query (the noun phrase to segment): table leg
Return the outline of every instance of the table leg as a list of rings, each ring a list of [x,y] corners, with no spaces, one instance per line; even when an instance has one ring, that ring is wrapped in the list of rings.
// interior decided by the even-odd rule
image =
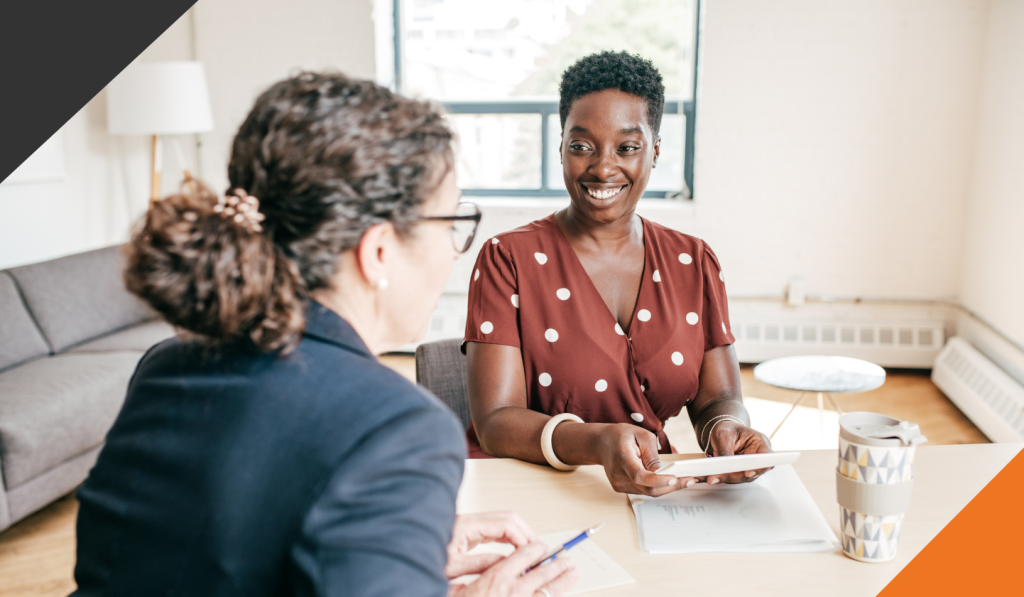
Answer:
[[[821,443],[823,446],[825,442],[824,435],[824,406],[823,393],[818,391],[817,396],[817,400],[819,412],[820,424]]]
[[[843,412],[829,392],[826,392],[825,395],[836,411],[838,415],[842,416]]]
[[[791,408],[787,413],[783,419],[769,436],[769,440],[772,439],[795,409],[802,401],[807,392],[801,392],[797,399],[793,404]]]

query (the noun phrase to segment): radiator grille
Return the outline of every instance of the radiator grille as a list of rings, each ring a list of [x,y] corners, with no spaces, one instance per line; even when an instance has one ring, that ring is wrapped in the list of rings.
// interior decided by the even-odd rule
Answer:
[[[936,360],[932,373],[932,380],[991,440],[999,442],[1017,442],[1024,439],[1024,387],[972,345],[958,337],[952,337]]]
[[[994,410],[996,414],[1018,432],[1024,435],[1024,405],[1019,397],[1014,395],[1001,384],[994,382],[989,376],[973,363],[973,359],[959,350],[955,349],[946,352],[941,361],[953,375],[959,378],[977,397]]]
[[[731,329],[737,340],[751,342],[796,344],[801,345],[847,345],[888,348],[902,348],[940,350],[944,336],[944,326],[942,322],[925,322],[921,324],[864,322],[860,323],[837,323],[833,322],[801,323],[741,321],[737,320]]]

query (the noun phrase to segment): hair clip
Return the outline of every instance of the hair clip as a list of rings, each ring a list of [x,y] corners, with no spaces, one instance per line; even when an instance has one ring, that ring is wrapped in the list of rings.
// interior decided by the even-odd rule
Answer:
[[[213,211],[220,214],[223,218],[229,219],[237,224],[245,226],[253,232],[259,233],[263,230],[260,224],[266,217],[259,210],[259,202],[257,198],[248,194],[244,189],[236,188],[229,194],[218,198],[218,204],[214,206]]]

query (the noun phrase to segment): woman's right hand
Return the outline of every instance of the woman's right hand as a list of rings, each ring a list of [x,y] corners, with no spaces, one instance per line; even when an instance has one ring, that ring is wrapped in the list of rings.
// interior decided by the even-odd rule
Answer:
[[[570,557],[562,557],[549,564],[537,568],[522,576],[523,571],[543,558],[549,551],[549,547],[541,542],[535,541],[517,549],[509,557],[502,558],[485,569],[478,571],[481,576],[468,585],[450,585],[448,597],[560,597],[577,582],[579,575],[577,568]]]
[[[599,444],[599,456],[612,487],[617,492],[653,496],[658,496],[689,487],[698,481],[692,477],[677,477],[670,475],[658,475],[654,473],[661,465],[658,455],[658,441],[656,436],[651,432],[636,426],[627,424],[614,424],[602,429]]]

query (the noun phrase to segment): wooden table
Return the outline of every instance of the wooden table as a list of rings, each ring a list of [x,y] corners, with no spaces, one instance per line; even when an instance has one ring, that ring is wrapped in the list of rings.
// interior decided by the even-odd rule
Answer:
[[[973,445],[918,447],[915,463],[915,485],[911,506],[905,519],[896,559],[882,564],[866,564],[849,559],[840,552],[785,554],[650,554],[639,550],[633,513],[625,496],[612,491],[601,467],[587,466],[566,474],[550,468],[507,459],[469,460],[458,498],[459,513],[505,510],[516,510],[538,534],[581,528],[603,521],[607,526],[592,539],[625,568],[638,581],[633,585],[609,589],[593,595],[640,595],[647,597],[678,595],[856,595],[875,595],[1023,448],[1024,444],[979,444]],[[839,536],[839,508],[836,502],[834,471],[838,463],[836,450],[804,451],[794,468],[835,533]],[[693,457],[700,455],[664,456],[664,460]]]

